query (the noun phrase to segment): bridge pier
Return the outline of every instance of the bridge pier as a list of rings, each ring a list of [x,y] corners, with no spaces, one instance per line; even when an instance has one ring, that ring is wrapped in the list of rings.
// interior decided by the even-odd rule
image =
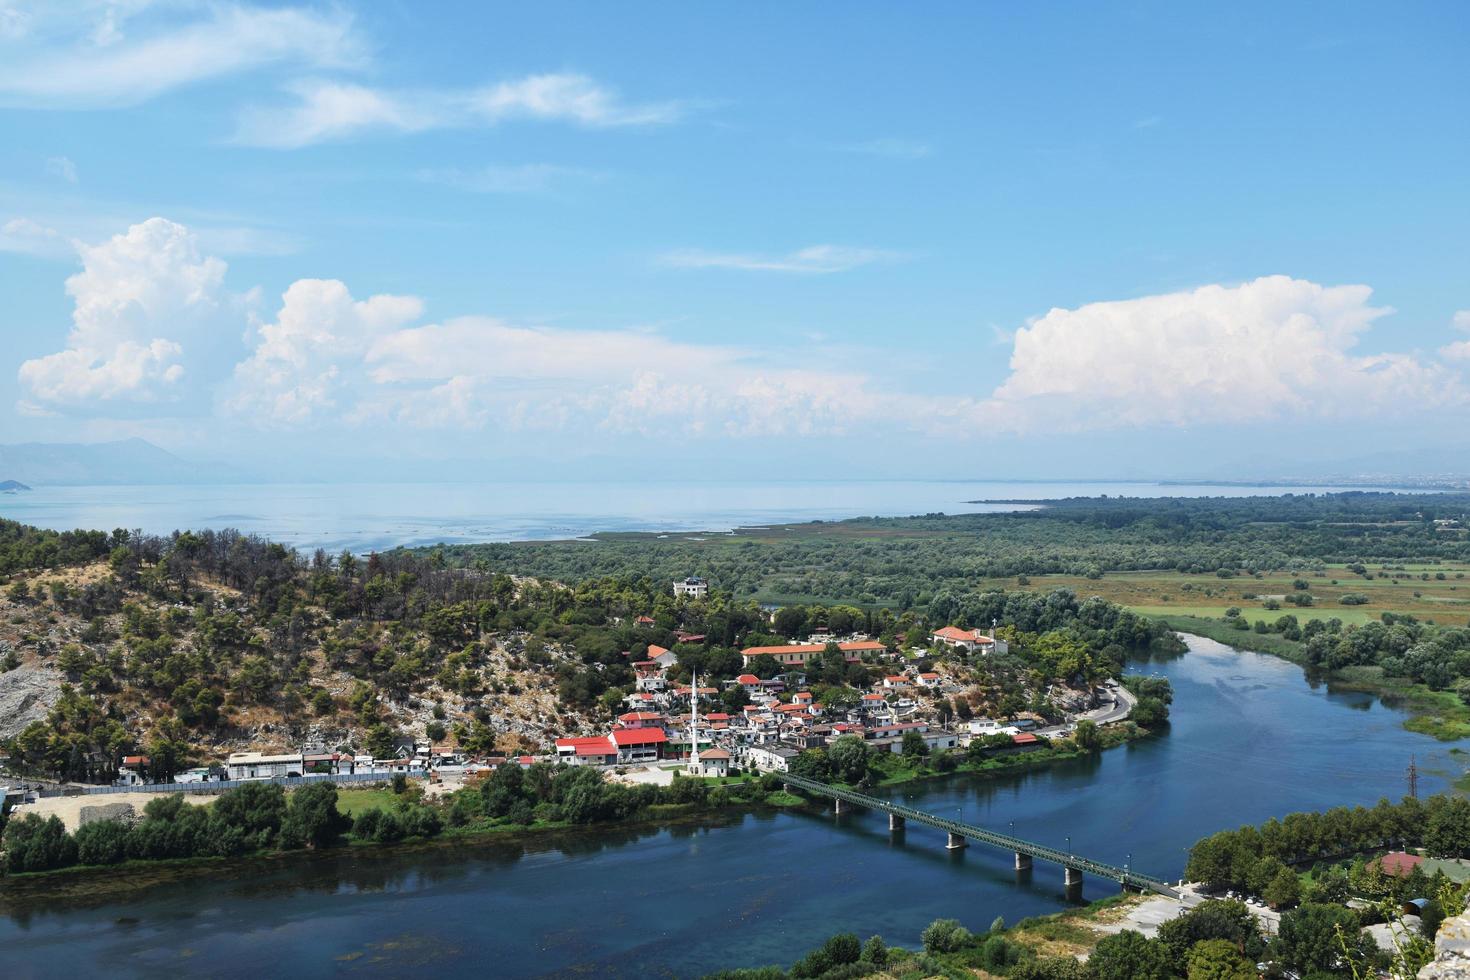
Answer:
[[[843,801],[839,798],[834,797],[833,804],[833,813],[840,816],[843,812]]]
[[[890,813],[888,822],[890,832],[901,832],[905,830],[906,823],[905,818],[897,814]]]
[[[1064,867],[1064,883],[1066,896],[1069,901],[1075,901],[1081,898],[1083,882],[1083,875],[1080,869],[1069,867]]]
[[[1032,870],[1033,864],[1033,859],[1031,855],[1020,852],[1015,852],[1015,871],[1028,871]]]
[[[948,832],[948,841],[946,846],[948,850],[954,851],[966,848],[968,843],[966,839],[962,836],[952,832]]]

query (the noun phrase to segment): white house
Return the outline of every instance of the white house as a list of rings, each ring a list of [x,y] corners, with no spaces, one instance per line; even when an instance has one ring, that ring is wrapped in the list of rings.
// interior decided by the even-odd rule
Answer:
[[[698,763],[698,774],[707,777],[723,777],[728,775],[731,763],[731,756],[729,752],[720,748],[713,748],[700,751]]]
[[[227,760],[226,766],[229,779],[234,780],[264,779],[284,776],[291,777],[300,777],[305,770],[303,756],[299,753],[292,754],[266,755],[256,752],[232,753]]]
[[[947,646],[952,649],[962,649],[968,652],[987,654],[998,653],[1003,654],[1008,652],[1008,646],[1002,641],[998,641],[978,629],[966,630],[951,626],[946,626],[930,634],[931,644]]]
[[[763,771],[785,772],[789,770],[791,760],[795,759],[799,752],[795,749],[779,745],[759,745],[749,747],[746,751],[747,757],[751,764]]]
[[[707,581],[697,576],[690,576],[683,580],[672,583],[675,597],[702,598],[708,595],[709,588]]]

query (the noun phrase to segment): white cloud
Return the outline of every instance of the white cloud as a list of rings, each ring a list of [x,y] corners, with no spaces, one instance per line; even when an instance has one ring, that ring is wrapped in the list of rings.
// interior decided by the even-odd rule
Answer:
[[[676,121],[683,112],[682,105],[672,102],[637,104],[625,104],[611,91],[578,74],[541,74],[495,85],[475,92],[470,100],[478,113],[491,122],[509,118],[528,118],[570,121],[593,127],[629,126],[661,124]]]
[[[318,79],[301,81],[286,88],[296,99],[295,104],[251,107],[241,114],[233,141],[240,144],[278,148],[295,148],[372,132],[413,133],[432,129],[492,126],[508,120],[525,119],[566,122],[589,127],[642,126],[673,122],[683,113],[683,105],[673,102],[638,104],[623,103],[615,93],[580,74],[540,74],[476,89],[390,91]]]
[[[75,254],[73,247],[63,235],[54,229],[28,218],[19,217],[8,220],[0,228],[0,251],[34,255],[51,258],[71,256]]]
[[[1273,275],[1236,286],[1209,285],[1191,291],[1053,310],[1017,331],[1008,377],[975,415],[982,423],[1012,429],[1069,430],[1133,426],[1253,423],[1288,418],[1353,418],[1465,402],[1465,390],[1445,368],[1404,353],[1361,355],[1353,351],[1366,329],[1393,310],[1369,305],[1371,289],[1356,285],[1331,287]]]
[[[201,15],[180,25],[174,16],[149,17],[146,4],[140,4],[126,34],[122,31],[118,4],[84,7],[81,15],[63,5],[40,5],[27,13],[24,29],[13,30],[11,41],[0,46],[0,104],[23,108],[101,108],[135,105],[179,87],[275,65],[320,69],[356,66],[364,61],[363,48],[352,28],[351,17],[339,9],[317,10],[265,8],[233,3],[200,4]]]
[[[1463,340],[1450,343],[1441,348],[1439,352],[1442,357],[1454,361],[1470,361],[1470,340]],[[1455,312],[1452,318],[1452,326],[1458,330],[1470,331],[1470,309]]]
[[[765,271],[812,274],[825,274],[846,271],[860,266],[895,258],[895,253],[877,249],[823,244],[810,246],[782,255],[747,253],[724,253],[695,249],[675,250],[660,257],[661,264],[679,268],[710,269],[725,269],[745,271]]]
[[[78,180],[78,173],[75,163],[64,155],[47,159],[47,172],[69,183],[75,184]]]
[[[82,409],[100,402],[155,402],[178,397],[185,374],[183,341],[207,326],[229,299],[222,286],[226,265],[218,259],[201,256],[196,239],[185,227],[154,217],[95,247],[77,243],[84,269],[67,279],[66,288],[74,301],[73,323],[65,350],[22,363],[18,378],[36,405]]]
[[[305,279],[294,282],[282,296],[282,306],[274,322],[259,327],[255,352],[236,367],[226,406],[232,412],[272,424],[298,424],[310,421],[338,405],[339,391],[352,382],[351,374],[375,339],[422,316],[423,304],[417,297],[380,295],[356,302],[342,281]]]
[[[603,175],[594,171],[551,164],[526,164],[510,166],[493,165],[467,170],[452,168],[420,170],[417,177],[426,182],[437,183],[476,193],[509,194],[544,193],[561,184],[574,181],[593,181],[601,179]]]

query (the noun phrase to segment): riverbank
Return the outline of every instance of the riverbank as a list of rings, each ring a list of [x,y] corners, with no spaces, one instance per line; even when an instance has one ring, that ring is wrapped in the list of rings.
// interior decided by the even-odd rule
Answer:
[[[7,911],[7,899],[19,902],[66,901],[100,904],[126,897],[131,892],[236,868],[259,871],[310,855],[339,854],[362,850],[413,849],[529,840],[548,841],[560,835],[612,834],[616,832],[651,833],[677,826],[717,826],[748,814],[785,809],[823,810],[825,805],[781,789],[779,774],[753,774],[743,777],[707,780],[711,788],[735,788],[766,780],[777,784],[754,799],[734,799],[724,803],[660,803],[649,806],[632,819],[575,824],[565,820],[535,822],[529,825],[477,823],[469,826],[447,827],[435,837],[378,842],[347,838],[340,847],[315,850],[268,850],[237,857],[195,857],[129,861],[105,865],[75,865],[48,870],[0,875],[0,913]],[[922,783],[941,783],[961,776],[984,781],[1073,761],[1095,754],[1066,745],[990,757],[978,762],[964,761],[946,772],[898,755],[884,756],[874,771],[882,775],[875,786],[890,788]],[[1149,737],[1152,733],[1127,721],[1100,729],[1100,751]],[[382,804],[382,790],[341,790],[338,811],[349,815]]]
[[[1303,644],[1275,633],[1258,633],[1253,630],[1240,630],[1220,620],[1188,615],[1158,615],[1150,617],[1179,632],[1205,637],[1236,648],[1278,657],[1300,666],[1310,681],[1325,681],[1334,690],[1359,692],[1373,695],[1409,714],[1402,722],[1404,729],[1445,741],[1456,741],[1470,737],[1470,708],[1452,691],[1436,691],[1403,678],[1385,677],[1380,667],[1356,666],[1334,671],[1316,671],[1308,661]]]

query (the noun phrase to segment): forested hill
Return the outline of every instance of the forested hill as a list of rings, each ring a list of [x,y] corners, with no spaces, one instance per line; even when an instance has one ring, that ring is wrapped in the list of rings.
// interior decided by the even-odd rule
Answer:
[[[609,534],[592,541],[465,545],[444,548],[441,553],[452,562],[573,582],[610,575],[639,574],[667,580],[700,573],[740,597],[921,605],[940,590],[970,590],[976,581],[1046,573],[1094,577],[1116,571],[1167,569],[1204,574],[1318,569],[1329,564],[1373,564],[1427,559],[1470,560],[1470,494],[1355,493],[1194,499],[1087,498],[1052,501],[1027,512],[858,519],[747,529],[731,534]]]

